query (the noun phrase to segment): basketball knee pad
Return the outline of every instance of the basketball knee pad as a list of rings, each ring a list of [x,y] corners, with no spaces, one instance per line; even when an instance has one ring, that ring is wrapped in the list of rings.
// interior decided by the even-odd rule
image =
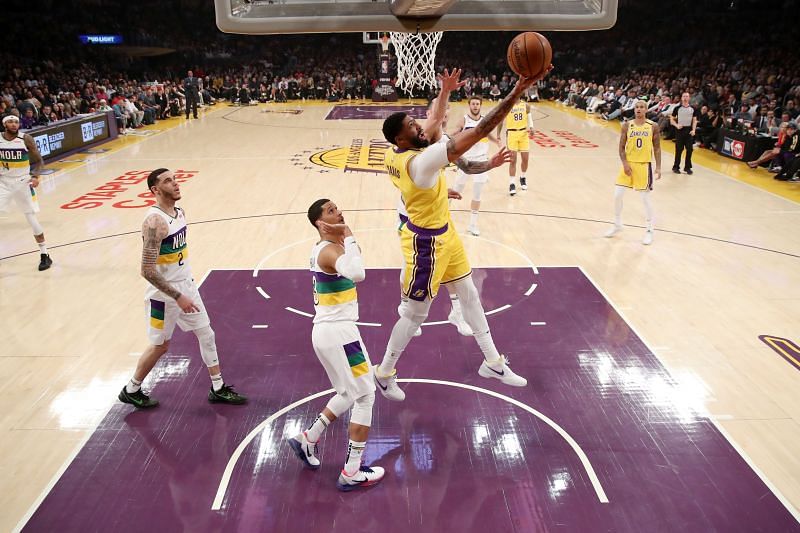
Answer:
[[[338,418],[349,409],[353,405],[353,401],[347,393],[343,394],[338,394],[338,393],[330,399],[326,407]]]
[[[44,231],[35,214],[33,213],[26,213],[25,217],[32,229],[35,236],[42,235]]]
[[[372,391],[355,400],[352,410],[350,422],[364,426],[371,427],[373,406],[375,398],[375,393]]]
[[[199,342],[199,345],[202,358],[207,367],[217,366],[219,363],[215,339],[215,334],[213,330],[210,326],[206,326],[196,330],[194,332]]]
[[[397,310],[401,313],[401,318],[405,318],[415,324],[415,328],[420,326],[427,317],[432,302],[429,298],[423,301],[419,301],[405,298]]]

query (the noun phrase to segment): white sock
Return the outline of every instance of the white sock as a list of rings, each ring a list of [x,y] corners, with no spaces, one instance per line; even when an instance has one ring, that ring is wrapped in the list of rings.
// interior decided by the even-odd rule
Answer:
[[[220,390],[224,384],[221,374],[222,373],[217,373],[219,374],[211,375],[210,377],[212,384],[213,390],[216,392]]]
[[[516,182],[516,177],[514,175],[510,175],[509,178],[509,184],[515,184]]]
[[[141,388],[142,382],[137,380],[136,379],[132,377],[128,384],[126,386],[126,391],[127,393],[132,394],[140,390]]]
[[[472,210],[471,212],[470,221],[470,225],[474,227],[478,226],[477,225],[478,215],[480,213],[476,210]]]
[[[526,177],[524,173],[523,172],[520,176],[520,179],[525,179],[525,177]]]
[[[349,439],[347,458],[344,468],[345,473],[349,476],[353,476],[359,471],[361,464],[361,458],[367,442],[357,442]]]
[[[500,355],[493,341],[490,330],[482,333],[475,333],[474,336],[482,352],[487,363],[495,363],[499,361]]]
[[[308,441],[313,443],[318,441],[322,434],[331,422],[324,414],[320,413],[316,420],[314,420],[314,423],[310,425],[306,431],[306,437]]]
[[[48,254],[46,246],[44,242],[40,242],[42,243],[37,243],[41,254]]]
[[[461,307],[459,299],[457,295],[458,294],[451,294],[450,297],[451,304],[452,310],[454,313],[461,314]]]

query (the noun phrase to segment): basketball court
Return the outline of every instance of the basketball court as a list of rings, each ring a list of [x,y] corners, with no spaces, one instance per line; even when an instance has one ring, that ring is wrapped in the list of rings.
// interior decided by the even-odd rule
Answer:
[[[694,176],[670,174],[672,142],[663,143],[663,177],[655,186],[656,232],[652,246],[643,246],[644,212],[635,194],[625,196],[624,231],[612,240],[601,237],[612,222],[619,128],[556,104],[533,104],[535,125],[527,190],[509,197],[507,168],[494,169],[483,193],[479,237],[466,235],[471,187],[450,208],[469,255],[496,344],[529,386],[515,389],[477,376],[481,355],[476,343],[447,322],[448,303],[436,300],[421,337],[413,339],[397,368],[407,401],[393,404],[378,396],[365,461],[387,468],[383,483],[362,492],[342,495],[335,486],[347,431],[340,421],[322,437],[320,471],[305,471],[284,441],[316,415],[332,392],[309,341],[313,308],[308,256],[317,236],[305,213],[317,198],[330,197],[342,210],[363,251],[368,277],[359,287],[360,330],[374,363],[380,360],[397,314],[399,249],[394,212],[398,194],[382,169],[381,118],[398,108],[424,116],[424,101],[301,103],[207,107],[199,120],[170,119],[101,146],[106,150],[57,163],[39,188],[40,216],[55,265],[45,273],[36,272],[38,256],[25,219],[14,212],[0,216],[0,291],[5,329],[2,387],[2,531],[229,531],[348,530],[423,531],[800,531],[800,409],[800,356],[797,307],[800,300],[800,211],[792,184],[775,189],[771,177],[705,151],[696,151]],[[251,400],[243,407],[208,404],[208,379],[194,337],[177,331],[169,351],[144,385],[162,404],[153,411],[138,411],[115,400],[145,346],[140,223],[151,200],[144,182],[150,169],[172,168],[181,180],[193,271],[215,328],[224,377]],[[451,104],[450,124],[468,108],[464,102]]]

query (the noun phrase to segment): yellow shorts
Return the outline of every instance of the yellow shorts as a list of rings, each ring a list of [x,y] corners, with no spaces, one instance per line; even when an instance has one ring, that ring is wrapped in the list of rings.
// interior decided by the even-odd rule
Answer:
[[[451,221],[444,231],[436,235],[437,231],[420,230],[412,231],[407,223],[403,225],[400,232],[401,246],[405,263],[402,279],[402,290],[404,295],[411,299],[418,301],[435,298],[441,284],[456,281],[471,274],[471,268],[462,242]]]
[[[649,162],[645,163],[629,162],[632,171],[630,176],[624,173],[624,167],[617,176],[616,184],[636,190],[641,191],[652,190],[653,186],[653,178],[651,165]]]
[[[509,150],[519,152],[525,152],[529,151],[530,147],[528,132],[527,128],[526,130],[516,131],[507,131],[507,146]]]

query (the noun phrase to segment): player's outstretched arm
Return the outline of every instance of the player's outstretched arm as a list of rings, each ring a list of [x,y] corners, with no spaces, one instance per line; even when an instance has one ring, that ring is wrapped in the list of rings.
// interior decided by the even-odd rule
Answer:
[[[450,94],[452,91],[456,90],[465,85],[466,81],[460,81],[461,69],[454,69],[451,73],[445,68],[443,74],[438,75],[436,79],[440,80],[442,85],[441,90],[431,111],[431,114],[425,125],[425,134],[428,139],[437,139],[439,135],[441,126],[445,117]]]
[[[552,65],[545,72],[534,78],[520,78],[510,93],[479,122],[477,126],[453,136],[447,144],[447,154],[450,162],[454,162],[460,157],[472,146],[481,139],[486,136],[502,122],[515,103],[528,88],[546,75],[552,69]]]
[[[487,161],[470,161],[465,157],[461,157],[455,161],[455,165],[466,174],[481,174],[506,163],[510,162],[512,154],[507,148],[503,147],[500,151]]]

